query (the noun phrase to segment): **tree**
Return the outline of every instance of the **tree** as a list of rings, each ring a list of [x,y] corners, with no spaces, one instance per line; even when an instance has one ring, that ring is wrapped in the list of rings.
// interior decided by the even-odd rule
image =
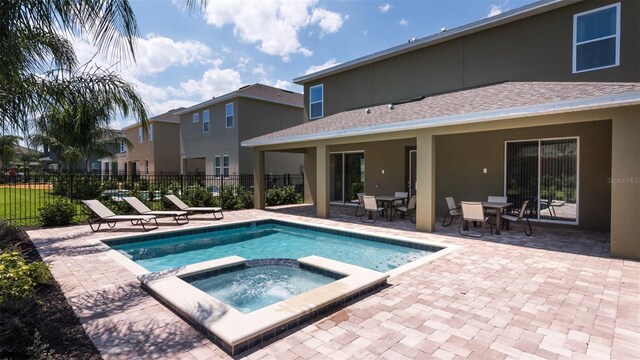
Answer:
[[[72,34],[89,40],[102,52],[116,59],[134,59],[134,43],[138,30],[134,14],[127,0],[3,0],[0,9],[0,118],[3,128],[13,127],[24,130],[29,121],[56,107],[62,112],[85,101],[103,96],[113,102],[115,108],[125,116],[134,116],[146,130],[147,116],[144,104],[133,87],[111,71],[97,67],[90,68],[79,66],[71,42],[62,34]],[[82,119],[70,119],[56,118],[61,121],[77,121]]]
[[[8,163],[17,159],[17,151],[16,149],[19,144],[19,142],[22,138],[18,136],[12,135],[0,135],[0,162],[2,165],[2,169],[6,170]]]

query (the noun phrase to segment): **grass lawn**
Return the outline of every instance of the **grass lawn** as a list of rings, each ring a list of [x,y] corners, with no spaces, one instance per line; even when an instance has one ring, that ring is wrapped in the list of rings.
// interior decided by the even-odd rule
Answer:
[[[51,189],[14,188],[0,188],[0,217],[7,220],[14,225],[29,226],[34,226],[39,225],[38,218],[39,208],[43,206],[46,202],[63,196],[53,195]],[[82,221],[87,218],[82,212],[82,204],[76,204],[76,216],[73,221]]]

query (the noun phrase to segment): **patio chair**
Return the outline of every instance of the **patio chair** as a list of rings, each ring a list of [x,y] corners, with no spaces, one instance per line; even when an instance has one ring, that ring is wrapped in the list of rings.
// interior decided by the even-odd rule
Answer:
[[[143,215],[167,216],[171,216],[177,224],[185,224],[189,222],[188,213],[187,211],[153,211],[146,205],[136,197],[123,197],[123,199],[139,213]],[[181,223],[180,221],[184,221]]]
[[[519,222],[523,223],[523,229],[526,236],[532,236],[532,228],[527,214],[526,213],[529,201],[527,200],[523,202],[522,206],[519,211],[515,214],[506,214],[502,215],[502,218],[514,223]],[[526,230],[528,226],[528,231]]]
[[[416,203],[416,196],[411,196],[408,203],[405,207],[404,205],[396,207],[395,211],[396,215],[397,213],[401,213],[402,217],[404,218],[406,213],[407,215],[408,213],[409,218],[412,223],[416,223],[415,215]],[[413,218],[411,215],[412,211],[414,214]]]
[[[443,227],[445,227],[451,225],[455,217],[460,216],[463,214],[459,211],[460,209],[457,205],[453,197],[445,197],[446,202],[448,207],[448,210],[443,219]],[[446,222],[447,216],[450,216],[450,220],[447,224]]]
[[[393,203],[394,206],[402,206],[407,204],[408,192],[395,192],[394,195],[396,197],[401,197],[404,199],[402,200],[398,200]]]
[[[379,207],[376,200],[375,196],[371,196],[363,195],[364,213],[359,217],[362,222],[374,223],[376,221],[378,214],[384,211],[386,209],[383,207]],[[367,214],[367,220],[363,219]]]
[[[364,204],[363,195],[364,197],[365,193],[357,193],[357,205],[355,211],[355,216],[358,217],[363,216],[366,211],[364,208]],[[362,213],[360,212],[361,210],[362,212]]]
[[[102,224],[106,223],[109,228],[114,228],[117,221],[130,221],[132,225],[142,225],[144,231],[147,231],[158,228],[157,220],[155,215],[117,215],[100,202],[97,200],[82,200],[82,202],[98,217],[93,219],[90,217],[88,221],[91,229],[94,232],[98,232]],[[156,226],[148,230],[144,223],[149,223],[153,219]],[[97,228],[94,229],[94,224],[98,224]]]
[[[190,207],[181,200],[175,195],[165,195],[165,197],[181,210],[183,211],[211,213],[213,214],[215,220],[219,220],[224,218],[223,211],[222,213],[222,208],[218,207]],[[220,215],[220,217],[217,217],[218,212]]]
[[[487,202],[506,203],[508,202],[508,198],[505,196],[488,196],[487,201]],[[497,214],[495,209],[486,209],[485,212],[488,215],[495,218]]]
[[[486,224],[489,223],[490,227],[490,231],[492,235],[493,226],[489,221],[489,216],[486,216],[484,212],[483,206],[481,202],[461,202],[461,208],[462,212],[461,219],[459,227],[459,234],[464,236],[468,236],[477,238],[481,238],[485,235],[486,229]],[[483,226],[482,232],[481,236],[471,235],[467,229],[467,234],[463,234],[463,224],[469,221],[478,222],[482,222]]]

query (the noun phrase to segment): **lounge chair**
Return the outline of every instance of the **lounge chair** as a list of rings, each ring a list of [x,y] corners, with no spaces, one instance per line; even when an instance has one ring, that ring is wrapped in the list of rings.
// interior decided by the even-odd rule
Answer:
[[[461,216],[462,214],[453,197],[445,197],[446,202],[448,207],[448,210],[443,219],[443,227],[445,227],[451,225],[455,217]],[[447,216],[451,217],[450,218],[450,222],[446,223]]]
[[[408,204],[406,206],[402,205],[395,208],[395,214],[400,213],[404,219],[405,214],[408,214],[409,218],[412,223],[416,222],[415,216],[411,216],[412,211],[415,215],[416,203],[416,197],[412,196],[409,200]]]
[[[491,234],[492,232],[492,225],[489,220],[489,216],[485,215],[482,203],[480,202],[461,202],[461,206],[462,212],[461,219],[459,227],[459,234],[461,235],[479,238],[484,237],[486,229],[486,224],[489,222]],[[482,234],[479,236],[472,235],[467,231],[466,235],[462,231],[464,223],[469,221],[478,222],[482,222],[483,224]]]
[[[364,207],[364,211],[360,218],[362,222],[367,222],[372,223],[376,221],[377,215],[386,209],[383,207],[379,207],[376,200],[375,196],[370,196],[364,195],[363,197]],[[362,219],[368,214],[367,220]]]
[[[529,201],[527,199],[522,205],[522,206],[518,213],[514,214],[508,214],[502,215],[502,218],[507,220],[512,223],[519,222],[523,223],[523,228],[526,236],[532,235],[532,228],[527,215],[526,212],[528,205]]]
[[[153,211],[137,198],[135,197],[123,197],[124,200],[130,205],[139,213],[143,215],[168,216],[172,216],[175,221],[178,224],[185,224],[189,222],[188,215],[188,211]],[[181,223],[180,221],[184,221]]]
[[[106,223],[110,229],[115,227],[116,222],[121,221],[130,221],[132,225],[142,225],[144,231],[148,231],[157,228],[158,226],[157,220],[155,215],[117,215],[100,202],[97,200],[82,200],[82,202],[99,218],[92,220],[91,216],[88,221],[93,232],[99,231],[101,225]],[[155,227],[148,230],[144,223],[150,223],[152,219],[155,223]],[[93,224],[97,224],[99,225],[94,230]]]
[[[212,213],[215,220],[219,220],[224,218],[223,211],[222,213],[222,208],[218,207],[190,207],[181,200],[175,195],[166,195],[164,196],[181,210],[189,212],[197,212]],[[221,217],[217,217],[216,213],[219,213]]]

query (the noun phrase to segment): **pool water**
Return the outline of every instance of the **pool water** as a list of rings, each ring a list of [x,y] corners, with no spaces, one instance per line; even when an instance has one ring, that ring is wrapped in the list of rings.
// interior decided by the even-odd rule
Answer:
[[[111,246],[148,270],[154,272],[219,258],[236,255],[250,260],[272,258],[283,258],[296,259],[311,255],[315,255],[383,272],[391,270],[425,256],[437,250],[415,248],[379,241],[367,240],[356,237],[322,231],[322,229],[304,228],[286,225],[280,222],[265,222],[255,226],[224,229],[201,233],[185,235],[179,235],[153,240],[135,242]]]
[[[248,313],[308,291],[334,281],[334,278],[298,267],[276,266],[265,266],[251,267],[198,280],[188,281],[190,284],[243,313]]]

